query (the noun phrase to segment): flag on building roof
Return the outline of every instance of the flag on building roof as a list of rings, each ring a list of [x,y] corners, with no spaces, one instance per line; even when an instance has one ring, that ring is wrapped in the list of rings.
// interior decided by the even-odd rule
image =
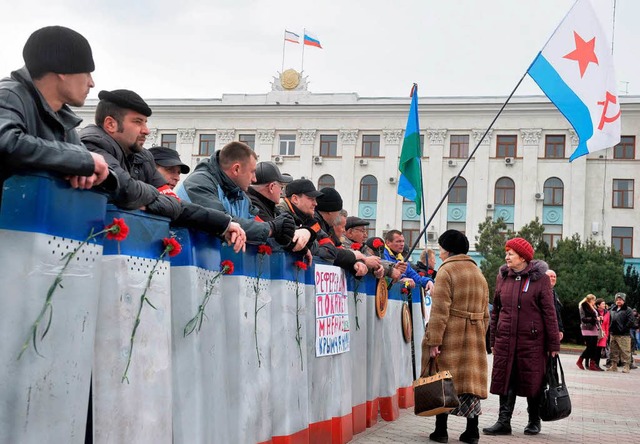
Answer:
[[[398,194],[406,198],[415,202],[417,215],[421,213],[422,191],[422,185],[421,168],[420,164],[422,155],[420,143],[420,135],[418,111],[418,87],[415,83],[411,92],[412,99],[403,143],[400,157],[399,166],[400,176],[398,184]]]
[[[304,42],[303,40],[304,45],[313,46],[322,49],[321,43],[317,37],[311,33],[305,30],[304,35]]]
[[[290,42],[299,44],[299,35],[295,33],[285,30],[284,40]]]
[[[570,157],[570,161],[587,154],[614,146],[620,142],[621,122],[621,114],[611,50],[589,0],[578,0],[565,17],[547,43],[528,69],[528,73],[571,124],[579,137],[579,144]]]

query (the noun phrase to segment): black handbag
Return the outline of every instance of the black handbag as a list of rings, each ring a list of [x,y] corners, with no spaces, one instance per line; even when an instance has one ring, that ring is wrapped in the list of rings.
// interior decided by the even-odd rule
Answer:
[[[437,362],[437,358],[430,358],[428,365],[428,373],[426,377],[422,377],[414,381],[414,411],[416,415],[423,416],[432,416],[443,413],[447,413],[459,406],[459,400],[454,385],[452,376],[449,371],[439,371]]]
[[[562,419],[568,417],[571,413],[571,403],[568,391],[565,382],[563,369],[558,354],[554,357],[549,357],[540,405],[540,419],[544,421],[553,421]],[[561,379],[558,375],[559,368]]]

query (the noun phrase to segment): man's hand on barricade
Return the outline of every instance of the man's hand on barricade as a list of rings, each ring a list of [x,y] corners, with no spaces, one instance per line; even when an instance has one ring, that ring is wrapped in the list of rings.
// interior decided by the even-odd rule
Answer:
[[[97,185],[103,182],[107,178],[109,174],[109,170],[108,165],[103,156],[99,154],[91,152],[94,162],[94,174],[96,177],[95,181],[93,182],[91,186]]]
[[[377,279],[380,279],[384,277],[384,275],[385,271],[383,266],[381,265],[378,266],[378,267],[374,269],[373,274]]]
[[[369,269],[376,269],[381,266],[380,262],[380,258],[376,256],[365,256],[363,259],[364,262]]]
[[[362,262],[357,261],[359,262],[355,262],[354,267],[355,275],[359,277],[366,275],[368,271],[368,269],[366,265]]]
[[[425,287],[426,291],[433,291],[434,286],[434,282],[431,280],[429,281],[428,281]]]
[[[392,267],[390,273],[390,278],[391,278],[393,282],[397,282],[401,277],[403,273],[397,268],[396,267]]]
[[[241,249],[244,253],[246,250],[246,234],[239,224],[235,222],[230,222],[224,235],[225,240],[229,245],[233,245],[233,249],[237,254]]]
[[[398,263],[394,264],[394,268],[395,268],[400,271],[401,274],[403,274],[406,272],[407,266],[407,262],[396,262]]]
[[[294,252],[300,251],[306,246],[309,241],[311,236],[311,232],[308,229],[302,228],[300,229],[296,229],[292,240],[295,244],[295,247],[291,250]]]
[[[295,222],[292,216],[288,213],[283,213],[271,221],[268,222],[271,228],[271,236],[280,244],[287,247],[292,241],[295,234]]]

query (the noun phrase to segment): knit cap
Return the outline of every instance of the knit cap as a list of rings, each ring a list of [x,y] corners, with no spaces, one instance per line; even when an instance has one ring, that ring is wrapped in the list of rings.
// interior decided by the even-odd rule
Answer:
[[[534,254],[534,250],[532,246],[529,242],[522,238],[519,237],[508,240],[505,246],[505,249],[511,249],[524,259],[526,262],[530,262],[533,258]]]
[[[49,72],[60,74],[69,74],[93,72],[95,68],[91,47],[85,37],[73,30],[60,26],[48,26],[35,31],[28,39],[23,49],[23,57],[26,67],[32,78],[38,78]]]

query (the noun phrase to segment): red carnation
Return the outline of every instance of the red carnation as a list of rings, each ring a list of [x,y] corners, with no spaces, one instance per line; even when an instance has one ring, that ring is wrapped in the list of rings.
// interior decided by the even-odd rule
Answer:
[[[163,239],[163,243],[165,247],[165,252],[170,256],[168,257],[173,257],[179,254],[180,253],[182,248],[180,244],[176,239],[172,237],[173,238],[165,238]]]
[[[351,249],[354,250],[360,250],[362,246],[360,243],[357,243],[355,242],[351,244]]]
[[[272,253],[272,248],[269,246],[265,244],[258,246],[258,254],[271,255]]]
[[[372,243],[373,247],[373,248],[378,249],[384,246],[384,243],[379,239],[374,239]]]
[[[114,218],[113,223],[105,227],[106,233],[106,238],[110,240],[122,241],[126,238],[129,232],[129,228],[125,223],[124,219],[120,218]]]
[[[427,275],[432,275],[434,271],[433,269],[429,269],[427,273],[429,274]]]
[[[234,271],[234,263],[230,260],[225,260],[221,262],[221,266],[224,274],[232,274]]]
[[[302,261],[296,261],[293,265],[302,270],[307,270],[308,267],[306,263]]]
[[[404,294],[409,294],[409,289],[406,287],[402,287],[401,289],[401,293]]]
[[[423,277],[426,276],[425,272],[423,271],[419,271],[418,274]]]

